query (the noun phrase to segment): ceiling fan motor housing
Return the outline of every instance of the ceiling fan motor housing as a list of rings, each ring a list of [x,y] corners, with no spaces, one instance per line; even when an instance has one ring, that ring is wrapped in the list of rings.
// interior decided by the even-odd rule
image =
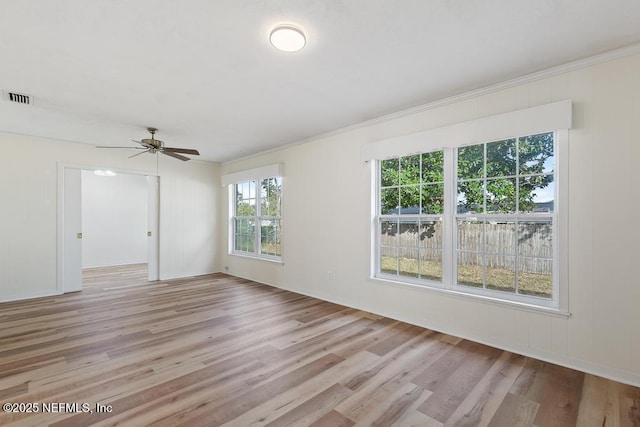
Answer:
[[[153,139],[143,139],[140,141],[141,143],[146,145],[151,146],[157,149],[160,148],[162,148],[164,145],[163,141],[152,138]]]

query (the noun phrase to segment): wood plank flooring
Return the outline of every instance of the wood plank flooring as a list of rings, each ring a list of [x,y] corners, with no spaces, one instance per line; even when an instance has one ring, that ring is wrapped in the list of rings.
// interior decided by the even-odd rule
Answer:
[[[640,389],[378,316],[223,274],[147,283],[145,265],[124,267],[85,270],[85,289],[80,293],[0,304],[0,402],[14,404],[15,409],[38,411],[30,413],[0,413],[0,425],[25,426],[151,425],[156,426],[443,426],[640,426]]]

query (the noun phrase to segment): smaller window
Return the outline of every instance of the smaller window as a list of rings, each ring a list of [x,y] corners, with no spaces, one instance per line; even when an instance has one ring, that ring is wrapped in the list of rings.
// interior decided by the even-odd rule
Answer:
[[[457,285],[461,286],[460,290],[500,291],[504,297],[535,304],[544,305],[544,300],[552,302],[557,286],[553,279],[554,262],[553,237],[555,225],[554,132],[533,135],[460,147],[457,151],[457,200],[456,231]]]
[[[232,221],[233,232],[230,253],[276,260],[281,260],[282,254],[282,217],[281,213],[282,177],[271,177],[253,181],[241,182],[233,185],[232,202],[234,207]]]
[[[392,278],[401,277],[410,281],[423,281],[442,282],[442,216],[444,205],[443,151],[436,151],[380,161],[380,183],[377,214],[378,230],[377,236],[379,247],[377,263],[380,276]]]

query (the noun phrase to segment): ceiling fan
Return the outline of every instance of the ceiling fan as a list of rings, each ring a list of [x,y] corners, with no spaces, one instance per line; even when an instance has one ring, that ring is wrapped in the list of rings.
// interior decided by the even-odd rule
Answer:
[[[131,140],[143,146],[141,147],[123,147],[99,146],[96,148],[119,148],[145,150],[128,157],[131,158],[148,152],[154,154],[158,152],[171,157],[184,161],[190,160],[191,159],[181,154],[199,155],[198,151],[194,149],[179,148],[169,147],[165,147],[164,142],[155,138],[155,134],[159,130],[156,128],[150,127],[146,129],[151,133],[151,138],[143,139],[141,141]]]

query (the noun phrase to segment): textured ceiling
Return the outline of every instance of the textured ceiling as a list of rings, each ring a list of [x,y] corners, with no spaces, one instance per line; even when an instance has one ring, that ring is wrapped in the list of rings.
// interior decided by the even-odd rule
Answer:
[[[226,161],[306,139],[356,123],[561,64],[640,42],[640,0],[458,0],[266,0],[126,0],[0,0],[0,90],[32,94],[35,104],[25,107],[0,99],[0,131],[48,137],[97,145],[129,145],[131,139],[145,138],[147,125],[160,128],[158,136],[168,145],[200,149],[203,160]],[[306,48],[297,54],[278,52],[268,42],[269,30],[278,23],[294,23],[307,31]]]

